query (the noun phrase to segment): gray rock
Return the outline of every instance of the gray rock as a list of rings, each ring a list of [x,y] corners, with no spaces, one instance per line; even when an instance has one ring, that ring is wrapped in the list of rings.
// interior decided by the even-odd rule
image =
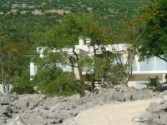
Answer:
[[[12,110],[10,107],[10,106],[5,105],[3,106],[0,105],[0,117],[4,116],[7,117],[11,118],[12,116],[13,111]]]
[[[45,120],[46,119],[52,119],[52,122],[54,118],[54,122],[57,123],[63,123],[63,121],[74,116],[75,115],[73,115],[68,111],[63,110],[54,112],[46,111],[42,110],[44,111],[40,111],[43,119]]]
[[[148,115],[143,116],[141,117],[145,118],[145,121],[139,121],[142,122],[148,123],[154,125],[152,124],[159,125],[166,125],[167,123],[167,100],[163,100],[163,101],[157,103],[155,102],[151,103],[149,107],[147,109],[147,111],[146,109]]]
[[[119,91],[117,92],[115,92],[114,95],[114,99],[120,101],[126,101],[126,97],[123,95],[126,94]]]
[[[163,97],[167,95],[167,90],[164,91],[160,93],[159,94],[160,97]]]
[[[46,110],[40,110],[40,111],[42,118],[47,119],[57,119],[57,113]]]
[[[3,94],[4,93],[0,92],[0,96],[3,96]]]
[[[71,116],[69,112],[67,111],[58,111],[57,113],[56,111],[57,117],[57,119],[60,119],[58,120],[63,122],[65,119],[71,118]]]
[[[53,98],[48,98],[44,100],[45,105],[54,105],[62,101],[60,99],[59,97],[51,97]]]
[[[11,102],[11,100],[9,96],[7,95],[2,95],[4,96],[0,96],[0,104],[3,105],[9,105]]]
[[[46,99],[46,96],[41,94],[33,94],[31,95],[23,95],[19,97],[19,100],[13,101],[15,102],[11,103],[20,109],[25,110],[29,109],[27,110],[31,110],[37,107],[38,106],[42,105],[44,102],[42,101]]]
[[[10,105],[11,103],[12,102],[16,100],[17,98],[18,100],[18,95],[14,94],[2,94],[4,95],[0,96],[0,104],[3,105]]]
[[[154,102],[150,104],[150,105],[147,109],[148,112],[153,112],[151,113],[157,112],[163,110],[167,111],[167,101],[162,101],[164,102],[156,103]]]
[[[20,117],[21,116],[19,116],[17,117],[11,121],[8,125],[28,125],[26,124],[25,123]]]
[[[137,91],[135,92],[133,92],[132,96],[132,100],[142,100],[144,97],[142,93]]]
[[[152,122],[157,124],[160,125],[166,125],[167,121],[167,117],[166,113],[160,112],[158,113],[154,113],[149,115],[152,117],[148,120],[148,122]]]
[[[15,93],[13,93],[9,95],[10,99],[12,102],[18,99],[20,97]]]
[[[48,98],[47,99],[45,95],[38,94],[34,94],[20,95],[19,96],[15,94],[9,95],[4,98],[4,96],[0,96],[0,100],[4,100],[4,102],[2,106],[0,104],[0,111],[7,112],[8,114],[12,114],[12,117],[20,116],[22,117],[16,120],[12,120],[13,122],[17,121],[21,121],[29,125],[58,125],[62,124],[69,125],[75,125],[74,120],[73,122],[73,117],[76,117],[82,110],[86,110],[93,107],[97,105],[101,105],[109,103],[120,103],[124,101],[137,100],[139,99],[150,98],[152,93],[145,90],[144,92],[142,91],[138,91],[134,89],[124,86],[120,85],[110,89],[104,89],[100,90],[97,94],[87,91],[85,91],[85,96],[81,96],[78,94],[74,95],[70,97],[58,97]],[[1,113],[0,120],[1,121],[5,124],[4,122],[9,123],[10,119],[10,118],[0,112]],[[163,108],[161,108],[163,111],[167,103],[162,102],[161,104]],[[155,110],[160,110],[157,106]],[[155,118],[157,118],[156,115]],[[147,118],[146,121],[148,121]]]
[[[76,125],[76,123],[74,119],[72,118],[65,120],[62,125]]]
[[[84,99],[86,98],[82,98],[80,94],[75,94],[77,95],[74,95],[70,97],[68,97],[68,98],[70,102],[73,102],[77,105],[82,105],[84,103]]]
[[[143,98],[141,99],[147,99],[152,98],[153,94],[152,90],[147,90],[145,89],[140,92],[143,94]]]
[[[115,91],[114,99],[118,101],[123,101],[138,100],[147,99],[152,97],[153,96],[152,91],[146,90],[136,90],[133,88],[128,87],[123,85],[118,85],[114,87]]]
[[[0,117],[0,122],[2,125],[6,125],[6,119],[4,117]]]
[[[157,112],[158,110],[157,109],[157,105],[159,105],[155,102],[152,102],[146,110],[147,111],[153,113],[153,112]]]
[[[62,102],[57,104],[56,105],[51,107],[51,111],[56,111],[59,110],[57,111],[62,110],[71,110],[76,108],[78,106],[74,104],[69,102]]]
[[[116,91],[123,92],[128,92],[129,87],[127,87],[123,85],[116,85],[118,86],[114,86],[114,88]]]

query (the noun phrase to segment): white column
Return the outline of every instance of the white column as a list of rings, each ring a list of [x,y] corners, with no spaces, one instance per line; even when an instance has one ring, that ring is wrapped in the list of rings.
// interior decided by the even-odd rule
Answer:
[[[37,72],[37,67],[34,62],[30,62],[30,80],[34,79],[31,77],[35,76],[35,75]]]
[[[84,46],[84,39],[81,37],[79,37],[79,46],[82,47]]]
[[[156,61],[156,57],[152,57],[154,58],[154,71],[157,71],[157,66]]]
[[[137,71],[140,72],[140,65],[139,58],[136,54],[135,59],[137,67]]]

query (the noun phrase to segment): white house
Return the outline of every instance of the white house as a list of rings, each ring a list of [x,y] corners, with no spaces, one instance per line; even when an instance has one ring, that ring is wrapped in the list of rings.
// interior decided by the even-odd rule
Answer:
[[[160,82],[164,82],[166,81],[165,77],[167,73],[167,62],[163,61],[163,60],[156,57],[153,57],[148,60],[143,61],[139,62],[138,60],[139,58],[136,54],[135,57],[133,61],[132,70],[132,74],[129,82],[128,85],[131,86],[138,88],[145,86],[144,84],[148,79],[149,77],[153,77],[158,76],[160,80]],[[93,49],[90,45],[89,47],[90,39],[86,39],[86,43],[83,39],[80,38],[79,40],[79,44],[77,45],[75,45],[75,51],[79,54],[83,56],[93,56]],[[122,55],[123,62],[125,63],[127,59],[127,53],[126,55],[127,49],[127,44],[116,44],[112,45],[108,45],[104,46],[106,50],[111,51],[119,51],[125,54]],[[33,63],[35,62],[30,62],[30,76],[35,76],[35,75],[37,72],[37,66]],[[42,47],[37,48],[40,58],[44,58],[44,54],[43,53],[46,48]],[[65,48],[62,50],[68,52],[68,54],[72,55],[72,49],[68,48]],[[70,65],[65,67],[63,67],[63,70],[70,71],[71,69]],[[79,77],[78,75],[78,71],[79,70],[75,69],[75,73],[77,78]],[[96,52],[101,53],[101,47],[97,46],[98,50],[98,51]],[[86,69],[84,67],[82,73],[84,74],[86,73]],[[0,83],[0,92],[4,92],[2,90],[2,86]],[[52,50],[55,51],[60,51],[58,50]],[[32,79],[33,78],[29,79],[32,80]]]
[[[145,86],[143,83],[146,83],[149,77],[153,77],[158,76],[161,82],[165,82],[165,76],[167,73],[167,63],[164,61],[156,57],[153,57],[148,60],[143,61],[139,62],[138,60],[138,56],[136,54],[135,57],[133,61],[132,71],[132,75],[128,84],[130,86],[132,86],[138,88]],[[86,43],[83,39],[80,38],[79,40],[79,44],[77,45],[75,45],[75,51],[79,54],[83,56],[93,56],[93,49],[90,45],[89,47],[90,39],[86,39]],[[126,54],[128,47],[127,49],[127,44],[115,44],[113,45],[106,45],[105,48],[106,50],[111,51],[119,51],[125,53],[121,56],[123,57],[123,62],[126,62],[127,58],[127,54]],[[36,74],[37,70],[37,66],[32,62],[30,62],[30,76],[34,76]],[[45,48],[41,47],[43,48],[38,48],[37,51],[42,59],[43,57],[44,59],[43,51],[44,53]],[[69,55],[70,54],[74,54],[72,52],[72,49],[68,48],[64,48],[63,51],[67,51]],[[98,50],[98,51],[96,52],[101,53],[101,47],[97,46]],[[68,67],[64,67],[64,70],[68,70],[71,68],[67,66]],[[76,77],[78,77],[78,73],[76,69],[75,70]],[[86,70],[83,69],[83,74],[85,74]],[[54,51],[56,51],[55,49]]]
[[[83,56],[92,56],[94,55],[93,48],[94,47],[89,46],[90,40],[91,39],[86,39],[86,41],[84,41],[84,40],[80,38],[79,40],[79,44],[77,45],[75,45],[75,51],[78,55]],[[126,49],[126,45],[124,44],[117,44],[113,45],[108,45],[104,46],[107,51],[124,51]],[[29,80],[32,80],[32,78],[37,72],[37,67],[34,62],[30,62],[30,77],[31,79]],[[40,58],[44,58],[44,52],[46,49],[46,47],[38,47],[37,49],[37,53],[38,53]],[[73,51],[71,48],[65,48],[60,51],[64,51],[66,52],[70,55],[73,55]],[[67,67],[60,67],[65,71],[71,71],[71,67],[69,66],[65,66]],[[102,52],[101,48],[102,46],[96,46],[97,50],[97,54],[103,53]],[[77,79],[78,78],[79,80],[79,74],[77,69],[75,67],[74,71]],[[86,74],[87,70],[86,66],[85,68],[84,66],[82,69],[82,74]],[[59,52],[60,50],[53,49],[52,52]],[[125,56],[124,58],[126,58]]]

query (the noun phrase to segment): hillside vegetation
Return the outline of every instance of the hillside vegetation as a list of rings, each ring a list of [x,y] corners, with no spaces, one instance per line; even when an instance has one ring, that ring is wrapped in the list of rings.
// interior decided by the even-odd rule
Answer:
[[[149,0],[78,0],[43,0],[1,0],[0,3],[0,31],[1,33],[7,31],[5,32],[11,33],[16,35],[18,39],[25,38],[29,39],[29,35],[31,32],[38,31],[42,31],[48,28],[55,26],[61,19],[63,15],[69,12],[84,12],[88,13],[91,12],[95,13],[98,17],[100,17],[102,23],[103,23],[110,26],[113,32],[119,30],[122,23],[122,21],[126,20],[136,14],[139,7],[148,3]]]

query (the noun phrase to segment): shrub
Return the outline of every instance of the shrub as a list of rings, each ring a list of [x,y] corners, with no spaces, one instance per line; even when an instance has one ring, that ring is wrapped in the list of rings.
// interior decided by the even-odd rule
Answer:
[[[146,84],[148,88],[149,87],[157,87],[159,83],[159,79],[157,75],[155,78],[149,78],[149,82]]]
[[[147,83],[146,84],[147,88],[153,89],[155,91],[161,91],[162,89],[162,87],[159,81],[159,80],[158,76],[157,76],[153,78],[149,78],[149,82]]]
[[[13,88],[11,90],[12,93],[15,92],[18,94],[23,94],[27,93],[31,94],[35,93],[35,91],[33,85],[30,81],[30,77],[29,79],[28,75],[26,76],[27,75],[23,76],[15,76],[13,82]]]
[[[80,83],[77,82],[74,75],[70,72],[63,72],[61,68],[57,67],[53,67],[49,68],[50,67],[46,67],[42,69],[42,70],[38,72],[32,81],[35,87],[36,85],[37,90],[44,94],[51,96],[56,95],[63,96],[72,95],[76,93],[80,93],[82,91],[82,87],[81,87]]]
[[[42,91],[40,92],[51,96],[53,95],[64,96],[68,96],[72,95],[76,93],[80,93],[81,91],[81,86],[75,79],[74,75],[72,73],[68,72],[64,72],[54,80],[47,83],[48,84],[44,83],[43,83],[38,86],[38,90]]]

